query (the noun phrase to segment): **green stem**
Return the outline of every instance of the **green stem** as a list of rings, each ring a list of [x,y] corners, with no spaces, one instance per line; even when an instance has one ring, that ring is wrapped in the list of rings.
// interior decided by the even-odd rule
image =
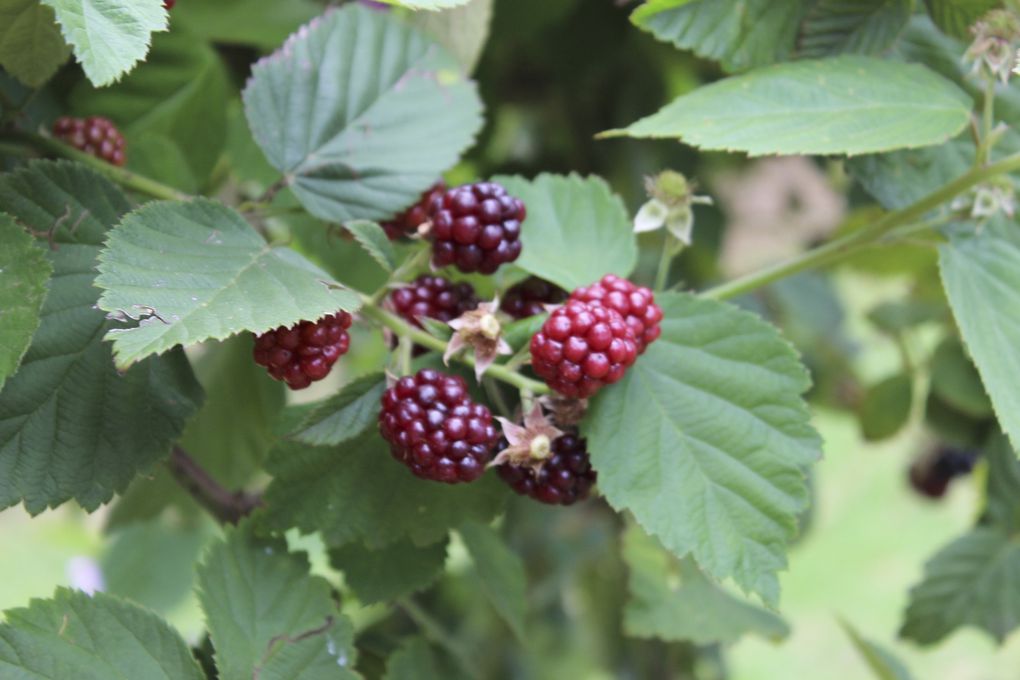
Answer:
[[[416,344],[443,353],[447,347],[445,342],[411,325],[401,318],[377,306],[370,297],[362,295],[363,307],[359,310],[362,316],[388,328],[399,336],[409,338]],[[493,364],[486,370],[485,375],[497,379],[521,389],[526,389],[536,394],[544,394],[549,392],[549,388],[544,384],[528,378],[499,364]],[[475,362],[471,355],[457,355],[458,360],[473,367]]]
[[[995,81],[994,77],[988,77],[986,83],[984,94],[982,109],[982,122],[981,137],[975,158],[975,167],[979,167],[985,164],[988,160],[990,156],[992,145],[992,134],[994,123],[994,115]]]
[[[457,661],[468,674],[472,678],[480,677],[478,670],[468,653],[456,639],[435,619],[409,597],[397,599],[396,604],[420,627],[425,635],[435,643],[445,648]]]
[[[959,194],[983,182],[1000,175],[1020,170],[1020,154],[1014,154],[992,164],[975,168],[907,207],[887,214],[870,227],[864,228],[784,261],[764,268],[702,292],[700,296],[715,299],[728,299],[744,294],[779,280],[806,270],[826,266],[844,258],[862,248],[873,244],[895,229],[918,221],[931,210],[949,201]]]
[[[655,279],[654,286],[655,292],[661,292],[666,287],[671,265],[675,255],[674,238],[668,229],[663,229],[664,237]]]
[[[11,142],[30,147],[46,155],[70,160],[86,165],[98,173],[128,189],[154,198],[170,200],[187,200],[190,196],[173,188],[127,170],[110,164],[91,155],[79,151],[53,138],[18,130],[0,131],[0,142]]]

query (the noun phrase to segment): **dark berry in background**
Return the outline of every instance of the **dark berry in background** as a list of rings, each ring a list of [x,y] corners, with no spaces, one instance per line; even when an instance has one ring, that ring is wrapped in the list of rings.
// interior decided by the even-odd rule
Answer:
[[[421,478],[448,483],[470,482],[480,477],[491,458],[499,435],[488,408],[471,400],[464,380],[458,376],[451,376],[426,368],[413,376],[402,377],[382,395],[379,422],[381,435],[390,444],[392,455],[410,468],[413,474]]]
[[[503,264],[515,261],[521,253],[520,231],[527,211],[522,201],[509,195],[502,186],[488,181],[454,188],[433,199],[430,209],[431,228],[429,236],[433,243],[432,263],[437,267],[453,265],[465,273],[476,272],[492,274]]]
[[[643,353],[647,347],[662,334],[659,324],[663,317],[662,310],[654,303],[654,295],[649,288],[637,286],[628,280],[609,274],[594,284],[580,288],[571,293],[570,299],[591,303],[598,303],[611,308],[620,314],[633,331],[638,344],[638,354]]]
[[[909,471],[909,479],[913,488],[922,495],[935,499],[944,496],[950,484],[954,479],[971,473],[976,463],[979,454],[977,452],[943,445],[930,454],[923,456],[914,462]]]
[[[545,305],[559,303],[566,299],[566,292],[554,284],[537,277],[529,277],[529,278],[513,286],[507,290],[501,302],[500,309],[515,319],[521,319],[541,314],[546,311]]]
[[[556,505],[570,505],[587,498],[598,476],[591,466],[585,440],[572,434],[566,434],[552,441],[552,455],[539,470],[526,466],[501,465],[497,469],[499,476],[518,494],[527,496],[544,503]]]
[[[270,375],[275,379],[285,381],[290,388],[295,390],[306,388],[313,382],[325,378],[339,358],[348,351],[350,340],[347,331],[353,320],[349,313],[341,311],[314,322],[304,321],[291,327],[282,326],[257,336],[253,353],[255,362],[267,368]]]
[[[446,187],[441,180],[424,192],[417,203],[392,219],[381,223],[383,228],[390,240],[396,240],[416,233],[418,227],[429,219],[428,211],[434,200],[439,199],[445,191]]]
[[[425,317],[446,323],[477,307],[479,301],[471,284],[464,282],[455,283],[441,276],[423,275],[411,283],[395,290],[389,296],[390,303],[396,313],[417,327],[421,327],[420,318]]]
[[[110,120],[102,117],[93,116],[85,119],[69,117],[62,117],[56,120],[53,127],[53,135],[75,148],[117,166],[123,166],[126,161],[124,138]]]

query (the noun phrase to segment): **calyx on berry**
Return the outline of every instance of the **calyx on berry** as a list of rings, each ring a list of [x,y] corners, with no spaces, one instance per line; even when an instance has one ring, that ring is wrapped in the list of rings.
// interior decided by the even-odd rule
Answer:
[[[553,440],[551,446],[552,454],[541,467],[501,465],[497,469],[500,478],[518,494],[528,496],[542,503],[567,506],[587,498],[597,479],[597,474],[591,466],[585,440],[572,433],[567,433]]]
[[[491,302],[479,304],[476,309],[469,311],[448,323],[455,331],[448,343],[444,355],[444,362],[448,363],[449,359],[460,350],[469,347],[474,350],[474,364],[476,377],[480,380],[486,369],[491,366],[499,355],[512,354],[512,349],[502,337],[502,327],[496,315],[499,306],[498,299]]]
[[[432,199],[429,215],[431,222],[427,232],[433,243],[432,264],[437,267],[453,265],[465,273],[478,272],[491,275],[503,264],[516,260],[521,252],[520,230],[527,213],[522,200],[509,195],[503,186],[490,182],[481,182],[453,188]]]
[[[504,437],[509,444],[499,452],[490,465],[527,466],[539,470],[552,455],[552,442],[565,434],[545,416],[540,405],[536,403],[524,419],[522,426],[502,417],[495,418],[501,423]]]

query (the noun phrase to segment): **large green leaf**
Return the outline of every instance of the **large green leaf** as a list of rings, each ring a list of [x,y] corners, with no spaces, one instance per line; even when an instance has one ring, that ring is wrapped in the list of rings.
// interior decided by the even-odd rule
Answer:
[[[719,61],[728,72],[739,71],[787,59],[793,50],[798,25],[809,3],[804,0],[649,0],[633,13],[632,20],[635,25],[652,33],[656,38],[673,44],[679,48],[691,50],[703,58]]]
[[[1016,313],[1020,308],[1020,231],[1015,222],[998,217],[979,229],[962,228],[953,234],[948,244],[940,246],[940,266],[943,283],[963,339],[976,365],[1000,423],[1016,447],[1020,447],[1020,392],[1016,388],[1020,378],[1020,316]]]
[[[334,603],[329,582],[321,577],[310,575],[307,557],[302,553],[289,553],[284,540],[256,538],[249,523],[228,530],[224,540],[211,548],[198,569],[199,596],[207,621],[221,680],[243,680],[273,678],[304,680],[359,678],[351,669],[354,665],[353,628]]]
[[[167,14],[160,0],[40,0],[53,9],[66,41],[72,45],[77,60],[82,66],[88,79],[97,86],[107,85],[115,81],[146,56],[152,32],[167,30]]]
[[[0,212],[0,388],[19,365],[40,322],[40,314],[52,268],[42,249],[35,244],[31,236],[8,215]]]
[[[481,105],[474,84],[468,81],[454,58],[397,18],[356,5],[350,5],[317,19],[290,38],[282,49],[256,64],[244,95],[246,112],[255,138],[272,165],[283,173],[295,195],[310,212],[326,220],[343,222],[355,219],[385,219],[410,204],[445,170],[453,165],[481,127]]]
[[[527,588],[524,566],[520,557],[510,550],[503,539],[487,525],[474,521],[468,521],[458,527],[458,531],[470,555],[476,572],[481,581],[483,591],[499,615],[521,641],[525,639],[526,592]]]
[[[792,347],[767,323],[728,304],[672,293],[656,297],[664,312],[662,335],[628,372],[621,382],[598,393],[582,426],[599,479],[599,489],[615,509],[630,509],[641,526],[679,558],[691,554],[706,573],[716,579],[733,578],[743,589],[758,592],[768,603],[777,603],[779,587],[776,572],[786,566],[786,543],[796,534],[798,517],[810,500],[805,470],[819,455],[819,441],[800,395],[809,385],[809,377]]]
[[[66,45],[62,37],[52,8],[42,4],[39,0],[0,0],[0,67],[29,87],[36,88],[45,83],[67,59],[70,53],[70,47]]]
[[[908,206],[972,169],[975,146],[964,134],[957,138],[938,146],[903,150],[885,154],[871,154],[849,159],[846,164],[847,171],[884,207],[893,210]]]
[[[359,305],[359,298],[291,249],[271,246],[236,212],[216,201],[198,199],[188,202],[153,202],[126,216],[110,234],[102,255],[96,285],[103,290],[98,307],[125,318],[142,320],[136,327],[111,330],[106,337],[112,341],[118,366],[125,367],[146,356],[211,339],[222,339],[243,331],[262,332],[305,319],[316,319],[341,309],[353,312]]]
[[[819,57],[846,52],[850,53],[879,54],[891,46],[909,21],[912,11],[912,0],[821,0],[812,6],[801,28],[799,43],[800,55],[806,57]]]
[[[469,519],[488,521],[501,510],[506,496],[505,486],[490,474],[471,484],[447,485],[417,478],[401,463],[393,459],[386,444],[374,427],[356,438],[339,446],[314,448],[291,444],[282,446],[271,453],[266,469],[274,476],[265,494],[266,509],[265,520],[270,527],[281,530],[297,527],[307,533],[320,531],[327,545],[340,546],[352,541],[360,541],[370,548],[378,549],[403,538],[409,538],[418,545],[427,545],[442,540],[450,529]]]
[[[763,68],[709,84],[679,98],[655,114],[620,130],[611,131],[603,135],[660,138],[676,137],[694,146],[709,150],[743,151],[752,156],[771,154],[837,154],[854,155],[939,144],[958,134],[970,119],[971,99],[953,83],[919,65],[897,63],[872,57],[845,55],[829,59],[800,61]]]
[[[124,488],[134,475],[166,455],[180,435],[186,419],[197,407],[201,391],[182,352],[142,362],[123,374],[115,369],[109,345],[101,339],[112,325],[96,307],[98,291],[93,286],[97,259],[108,229],[130,208],[124,196],[106,180],[86,168],[68,163],[36,162],[14,173],[0,176],[0,205],[35,232],[51,232],[56,249],[47,251],[54,273],[41,314],[41,324],[18,372],[8,380],[0,394],[0,508],[22,501],[33,514],[73,498],[90,511]]]
[[[153,680],[204,680],[205,676],[181,636],[167,624],[149,611],[101,592],[91,597],[82,592],[59,588],[52,599],[32,601],[29,607],[4,611],[6,623],[0,625],[0,677],[21,680],[72,678],[76,680],[109,680],[114,677]]]
[[[517,177],[500,176],[493,179],[506,187],[508,192],[523,200],[527,207],[527,215],[521,230],[522,252],[515,264],[530,273],[552,282],[567,290],[590,284],[609,272],[627,277],[637,262],[637,246],[632,223],[621,200],[601,178],[542,174],[530,181]]]
[[[447,555],[447,540],[422,547],[416,546],[409,540],[401,540],[376,550],[370,549],[359,543],[350,543],[330,551],[330,563],[343,572],[347,586],[351,588],[363,604],[372,604],[396,599],[426,588],[438,579],[442,573]]]
[[[926,5],[933,20],[944,33],[959,38],[970,38],[969,28],[978,19],[988,11],[1002,4],[1002,0],[925,0]]]
[[[629,568],[629,600],[624,610],[624,630],[630,636],[658,638],[669,641],[687,641],[699,645],[734,642],[747,633],[756,633],[775,641],[785,638],[790,632],[787,624],[778,615],[733,596],[705,577],[691,559],[677,560],[633,523],[623,535],[623,558]]]
[[[379,402],[386,387],[385,378],[381,373],[375,373],[360,378],[344,386],[340,392],[315,409],[290,436],[298,441],[315,446],[330,446],[337,445],[354,438],[376,423],[379,411]]]
[[[174,32],[181,28],[205,39],[219,43],[252,45],[266,49],[276,49],[289,34],[296,30],[303,24],[322,12],[322,6],[314,0],[288,0],[284,3],[277,0],[216,0],[216,2],[180,2],[175,6],[173,14]]]
[[[466,72],[471,73],[477,64],[489,35],[493,11],[494,0],[469,0],[466,4],[436,12],[418,12],[411,17],[411,23],[434,38],[449,51],[456,56]]]

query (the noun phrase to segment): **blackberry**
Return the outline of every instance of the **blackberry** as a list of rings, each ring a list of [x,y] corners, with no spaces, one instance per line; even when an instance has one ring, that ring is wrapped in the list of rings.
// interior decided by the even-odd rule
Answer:
[[[527,212],[522,201],[509,195],[502,186],[488,181],[454,188],[433,198],[430,208],[431,229],[430,237],[433,242],[432,262],[435,267],[454,265],[463,272],[494,273],[500,265],[516,260],[521,253],[520,230]]]
[[[124,138],[111,121],[107,118],[94,116],[83,119],[64,116],[56,120],[53,126],[53,135],[75,148],[117,166],[123,166],[126,162]]]
[[[580,288],[571,293],[570,299],[591,303],[600,303],[618,312],[632,329],[638,344],[638,354],[643,353],[647,347],[662,334],[659,324],[663,317],[662,310],[654,303],[654,294],[649,288],[637,286],[631,282],[609,273],[593,285]]]
[[[343,310],[314,322],[303,321],[290,327],[281,326],[256,337],[253,355],[256,363],[267,368],[270,375],[275,379],[285,381],[290,388],[296,390],[306,388],[313,382],[324,379],[339,358],[348,351],[350,339],[347,330],[353,321],[351,315]]]
[[[527,496],[544,503],[555,505],[571,505],[588,497],[589,493],[597,478],[597,474],[591,467],[585,439],[571,434],[566,434],[553,441],[551,446],[552,454],[537,472],[533,467],[523,466],[502,465],[497,468],[499,476],[518,494]]]
[[[163,5],[166,10],[172,10],[175,5],[176,1],[177,0],[164,0]]]
[[[394,311],[406,320],[421,328],[420,318],[426,317],[446,323],[477,307],[479,301],[471,284],[465,282],[455,283],[441,276],[421,275],[413,282],[390,293],[389,299]]]
[[[390,445],[392,455],[411,469],[412,473],[421,478],[448,483],[470,482],[481,476],[492,456],[492,451],[498,439],[498,432],[488,408],[471,400],[464,380],[458,376],[450,376],[431,369],[423,369],[415,375],[402,377],[382,395],[379,422],[381,434]]]
[[[948,446],[944,446],[937,449],[931,454],[923,457],[915,462],[911,467],[909,473],[909,479],[913,488],[920,494],[934,499],[941,498],[946,492],[949,485],[955,478],[969,474],[974,468],[978,454],[975,452]]]
[[[500,308],[504,312],[515,319],[521,319],[541,314],[546,311],[545,305],[562,302],[566,297],[566,292],[554,284],[537,277],[529,277],[529,278],[509,288],[504,295]]]
[[[435,199],[440,199],[446,188],[445,182],[439,181],[423,193],[418,202],[391,220],[380,223],[390,240],[396,240],[414,234],[419,226],[427,221],[429,209]]]
[[[533,369],[554,390],[568,397],[584,399],[590,397],[605,385],[617,382],[637,357],[637,345],[633,331],[615,310],[598,304],[589,304],[571,299],[564,306],[554,311],[531,340],[530,347]]]

